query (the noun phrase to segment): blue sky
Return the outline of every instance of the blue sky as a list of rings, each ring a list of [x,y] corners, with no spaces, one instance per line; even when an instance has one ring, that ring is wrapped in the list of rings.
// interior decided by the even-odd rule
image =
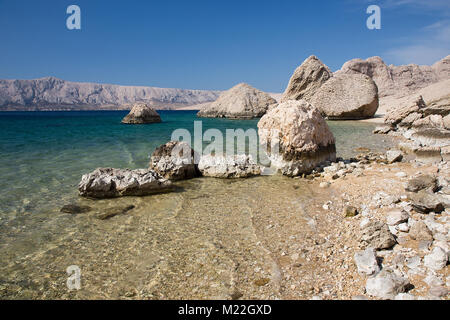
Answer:
[[[430,64],[450,54],[450,0],[385,0],[377,1],[355,0],[306,1],[226,0],[159,1],[47,0],[36,1],[0,0],[0,78],[13,79],[28,79],[49,76],[75,81],[199,89],[226,89],[240,82],[246,82],[265,91],[282,92],[295,68],[309,55],[315,54],[333,70],[339,69],[345,61],[354,58],[365,58],[379,54],[388,64]],[[81,30],[67,30],[66,25],[66,7],[76,3],[81,9]],[[366,29],[366,9],[371,3],[381,6],[381,30]]]

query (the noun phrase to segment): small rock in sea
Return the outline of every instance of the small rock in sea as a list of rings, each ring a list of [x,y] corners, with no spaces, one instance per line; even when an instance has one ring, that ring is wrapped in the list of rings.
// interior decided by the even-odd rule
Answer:
[[[447,253],[441,248],[439,247],[435,247],[430,254],[426,255],[424,258],[424,265],[429,268],[433,270],[437,271],[442,269],[447,265],[448,257]]]
[[[245,83],[240,83],[228,90],[221,93],[217,100],[204,106],[197,114],[198,117],[219,118],[246,119],[251,119],[261,117],[271,108],[277,106],[277,101],[268,94],[250,86]]]
[[[400,162],[402,160],[403,156],[402,152],[398,150],[390,150],[386,152],[386,156],[388,163]]]
[[[261,278],[263,279],[258,279],[254,281],[254,284],[257,286],[264,286],[270,282],[270,279],[268,278]]]
[[[171,180],[181,180],[193,178],[199,175],[199,172],[195,160],[196,156],[199,157],[190,146],[187,142],[179,141],[172,141],[160,146],[152,153],[150,161],[150,168],[158,173],[165,178]]]
[[[433,237],[431,232],[423,221],[415,221],[411,224],[409,233],[410,237],[414,240],[423,241],[432,241]]]
[[[426,175],[424,174],[413,178],[409,180],[408,181],[405,188],[406,191],[415,192],[417,192],[424,189],[429,189],[434,192],[436,190],[437,186],[436,178],[430,175]]]
[[[396,295],[405,291],[410,283],[408,279],[397,275],[391,271],[385,269],[380,272],[374,276],[367,279],[366,286],[366,291],[369,295],[383,299],[393,299]]]
[[[86,213],[92,210],[92,208],[88,206],[82,206],[70,204],[68,205],[66,205],[61,208],[60,212],[64,213],[75,214],[79,214]]]
[[[400,209],[393,209],[389,211],[388,210],[386,221],[389,226],[394,226],[404,222],[408,221],[409,215],[408,213]]]
[[[368,247],[372,247],[379,250],[382,249],[389,249],[396,244],[395,239],[393,235],[389,230],[388,225],[379,221],[372,221],[366,225],[362,230],[362,234],[360,240],[362,245]]]
[[[358,210],[355,207],[351,206],[345,206],[343,210],[343,215],[346,217],[354,217],[358,214]]]
[[[122,123],[127,124],[144,124],[161,122],[161,118],[154,108],[147,104],[143,103],[135,103],[131,109],[128,115],[123,118]]]
[[[198,167],[203,176],[221,178],[243,178],[261,175],[261,168],[253,159],[251,155],[239,154],[240,155],[228,156],[219,156],[205,155],[201,157]]]
[[[156,193],[165,192],[173,190],[173,185],[169,180],[165,179],[153,170],[141,169],[133,170],[125,169],[103,168],[99,168],[90,173],[83,175],[78,187],[79,192],[81,196],[95,198],[109,198],[125,196],[142,196]]]
[[[131,210],[135,208],[135,206],[133,205],[128,205],[130,206],[107,209],[104,211],[98,214],[97,217],[98,219],[103,220],[108,219],[117,215],[124,214]]]
[[[374,249],[372,248],[367,248],[366,250],[357,252],[354,254],[354,258],[358,271],[360,274],[371,275],[375,274],[380,271],[380,268],[378,264],[376,254]]]

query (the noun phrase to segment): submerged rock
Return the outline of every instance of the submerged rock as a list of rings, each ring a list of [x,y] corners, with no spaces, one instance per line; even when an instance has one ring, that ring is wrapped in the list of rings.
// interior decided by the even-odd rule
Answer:
[[[327,161],[335,161],[336,157],[335,139],[328,126],[318,110],[302,99],[298,101],[289,100],[281,104],[276,108],[269,111],[258,123],[258,133],[260,138],[260,142],[263,146],[267,146],[267,152],[273,166],[279,169],[284,175],[291,176],[297,176],[303,173],[308,173],[320,164]]]
[[[124,214],[131,210],[135,208],[135,206],[133,205],[128,205],[130,206],[114,208],[104,209],[106,210],[102,212],[97,215],[97,218],[101,220],[103,220],[108,219],[117,215]]]
[[[157,123],[162,121],[158,113],[154,109],[154,108],[147,104],[143,103],[134,104],[131,110],[128,115],[123,118],[122,123],[127,124],[138,124]]]
[[[92,210],[92,208],[88,206],[82,206],[71,204],[67,205],[64,205],[60,210],[60,212],[65,213],[75,214],[79,214],[86,213]]]
[[[252,156],[243,154],[242,155],[226,156],[218,156],[206,155],[201,157],[198,167],[203,176],[222,178],[242,178],[260,175],[261,173],[261,167],[254,162]]]
[[[248,119],[257,118],[263,116],[271,105],[277,104],[277,101],[268,94],[250,86],[249,84],[241,83],[222,93],[216,101],[207,105],[201,110],[197,114],[198,117],[211,117],[241,119]]]
[[[332,77],[332,73],[329,68],[325,65],[315,56],[310,56],[296,69],[291,77],[288,85],[281,99],[281,102],[285,102],[289,100],[298,100],[302,99],[309,101],[315,93],[326,81]]]
[[[320,110],[323,115],[330,119],[363,119],[373,117],[378,108],[378,90],[374,81],[368,76],[360,74],[339,74],[332,77],[320,87],[309,101],[312,105]]]
[[[197,177],[199,174],[197,166],[194,162],[195,153],[188,143],[177,141],[171,141],[157,148],[152,154],[150,162],[150,168],[165,178],[171,180],[182,180]]]
[[[172,183],[168,180],[164,178],[154,171],[145,169],[132,170],[128,169],[99,168],[90,173],[83,175],[78,187],[80,196],[95,198],[110,198],[124,196],[142,196],[172,190]]]

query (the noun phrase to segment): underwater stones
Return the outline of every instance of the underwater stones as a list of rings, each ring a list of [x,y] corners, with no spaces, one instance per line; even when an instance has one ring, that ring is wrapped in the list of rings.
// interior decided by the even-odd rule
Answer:
[[[150,160],[150,168],[165,178],[171,180],[181,180],[193,178],[199,175],[198,169],[194,162],[194,151],[187,142],[171,141],[157,148],[153,153]]]
[[[206,155],[201,157],[198,167],[203,176],[221,178],[243,178],[260,175],[261,173],[261,168],[253,159],[251,155],[241,154],[243,155],[225,156],[218,156]]]
[[[123,118],[122,123],[125,124],[140,124],[157,123],[161,122],[161,118],[154,108],[147,104],[143,103],[135,103],[132,108],[128,115]]]
[[[67,205],[64,205],[60,210],[61,213],[78,214],[86,213],[92,210],[92,208],[88,206],[82,206],[71,204]]]
[[[124,214],[131,210],[135,208],[135,206],[133,205],[129,205],[129,206],[113,208],[110,208],[106,209],[98,214],[97,217],[97,218],[101,220],[105,220],[115,216],[117,215]]]
[[[336,156],[335,139],[328,126],[318,110],[304,100],[290,100],[279,104],[277,108],[270,110],[266,115],[262,117],[258,124],[258,132],[261,144],[267,147],[268,156],[271,161],[273,166],[279,169],[284,175],[291,176],[297,176],[304,173],[308,173],[323,162],[336,160]]]
[[[78,187],[79,193],[81,196],[93,198],[111,198],[125,196],[143,196],[156,193],[170,191],[172,188],[172,183],[168,180],[164,178],[154,171],[146,169],[139,169],[135,170],[125,169],[103,168],[99,168],[90,173],[83,175]]]

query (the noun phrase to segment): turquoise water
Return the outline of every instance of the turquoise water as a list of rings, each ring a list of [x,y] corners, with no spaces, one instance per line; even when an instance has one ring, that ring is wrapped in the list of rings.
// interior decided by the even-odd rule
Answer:
[[[202,121],[203,132],[210,128],[217,128],[225,134],[226,129],[243,129],[256,128],[258,120],[199,119],[195,117],[196,111],[161,111],[162,123],[147,125],[124,125],[119,122],[126,115],[127,111],[105,111],[91,112],[0,112],[0,185],[0,217],[11,214],[50,209],[61,205],[77,196],[76,189],[82,174],[89,172],[98,167],[142,168],[148,165],[149,157],[155,148],[170,140],[173,131],[182,127],[193,133],[194,121]],[[378,136],[372,135],[373,124],[347,121],[329,123],[336,137],[338,156],[348,157],[356,154],[353,150],[357,147],[367,147],[373,150],[384,148],[386,143]]]
[[[98,167],[140,168],[148,166],[149,156],[155,148],[169,140],[174,129],[185,128],[192,132],[195,121],[202,121],[203,132],[213,127],[224,133],[226,129],[243,129],[256,128],[258,120],[244,121],[220,119],[197,119],[194,111],[160,111],[163,123],[147,125],[123,125],[119,122],[127,112],[117,111],[103,112],[22,112],[0,113],[0,298],[43,299],[116,299],[130,296],[140,299],[212,298],[227,299],[234,290],[242,292],[244,298],[275,299],[284,297],[276,283],[259,288],[252,283],[258,277],[267,278],[276,265],[267,249],[272,245],[269,240],[263,248],[268,224],[277,224],[271,221],[285,215],[289,215],[289,226],[284,225],[283,230],[291,229],[289,234],[308,235],[310,214],[302,208],[313,199],[324,201],[330,197],[323,189],[318,193],[310,187],[306,179],[293,179],[277,175],[235,180],[202,178],[176,182],[182,191],[141,197],[130,197],[102,200],[78,198],[77,187],[82,175]],[[386,137],[371,134],[374,124],[348,121],[328,123],[336,138],[338,155],[346,158],[356,154],[355,148],[364,147],[378,152],[390,146],[390,142]],[[75,292],[68,290],[66,267],[77,264],[82,272],[82,289]],[[104,221],[95,217],[106,209],[126,207],[130,205],[136,206],[129,212]],[[71,203],[90,206],[91,212],[78,215],[60,213],[61,206]],[[256,265],[261,271],[255,273]]]

